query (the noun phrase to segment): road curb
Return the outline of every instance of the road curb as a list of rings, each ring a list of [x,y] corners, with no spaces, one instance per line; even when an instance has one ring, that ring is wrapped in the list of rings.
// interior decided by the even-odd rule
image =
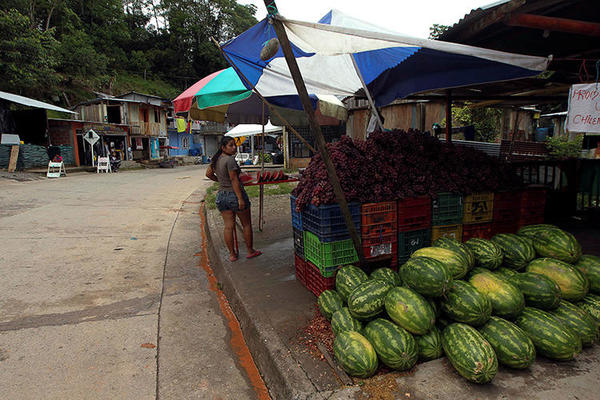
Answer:
[[[262,311],[248,302],[241,296],[235,281],[228,270],[223,264],[217,250],[225,247],[222,235],[217,231],[213,213],[208,212],[206,207],[202,207],[206,220],[207,249],[210,262],[215,275],[222,284],[224,292],[241,326],[245,339],[256,364],[264,379],[271,394],[274,399],[298,400],[315,399],[316,389],[297,361],[291,357],[289,349],[283,344],[278,335]]]

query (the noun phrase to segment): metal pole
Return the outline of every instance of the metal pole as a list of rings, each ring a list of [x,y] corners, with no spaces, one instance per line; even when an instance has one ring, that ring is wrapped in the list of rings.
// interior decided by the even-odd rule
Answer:
[[[263,101],[262,110],[262,130],[261,137],[262,145],[260,154],[262,154],[261,161],[261,177],[264,172],[265,142],[264,134],[265,124],[265,104]],[[260,184],[259,187],[259,231],[263,232],[262,231],[263,227],[263,223],[264,195],[264,184]]]
[[[355,70],[360,80],[368,100],[370,106],[377,119],[377,122],[380,130],[383,130],[383,123],[377,110],[371,95],[359,69],[356,61],[354,55],[350,55]]]
[[[452,94],[450,89],[449,88],[446,92],[446,142],[451,144],[452,140]]]
[[[297,90],[304,109],[308,116],[312,135],[323,160],[331,183],[356,251],[361,265],[365,265],[365,259],[362,250],[361,242],[356,229],[343,191],[333,163],[330,158],[326,147],[326,143],[317,120],[300,71],[298,66],[285,30],[281,22],[276,15],[272,17],[272,22],[286,60],[289,69]],[[274,0],[264,0],[266,9],[272,14],[277,14],[277,8]]]

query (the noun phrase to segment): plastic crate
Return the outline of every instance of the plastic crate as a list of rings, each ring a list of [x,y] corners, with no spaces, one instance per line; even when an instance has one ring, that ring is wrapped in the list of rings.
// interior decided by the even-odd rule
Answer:
[[[379,238],[372,238],[362,239],[362,247],[364,256],[366,259],[389,258],[393,258],[394,255],[397,255],[397,236],[394,232],[394,234],[383,236]]]
[[[488,223],[463,225],[463,232],[462,241],[464,242],[472,238],[477,238],[490,239],[492,235],[492,223],[490,222]]]
[[[521,208],[538,208],[544,210],[546,201],[547,193],[545,188],[532,187],[523,191],[521,195]]]
[[[544,208],[540,208],[534,207],[536,208],[529,208],[521,209],[518,224],[518,228],[527,225],[539,224],[543,224],[545,219],[544,216]]]
[[[519,227],[519,221],[515,218],[514,220],[496,221],[492,221],[492,236],[501,233],[516,233]]]
[[[397,231],[397,218],[396,201],[391,202],[367,203],[361,205],[361,238],[376,238],[385,235],[395,235]]]
[[[480,193],[473,193],[464,197],[463,222],[465,224],[472,224],[488,222],[492,221],[494,201],[494,193],[488,192],[482,192]]]
[[[397,203],[397,228],[398,232],[414,231],[415,230],[427,229],[431,228],[432,216],[431,198],[428,196],[420,196],[422,197],[400,200]]]
[[[336,269],[340,266],[357,262],[358,258],[351,239],[332,242],[321,242],[316,235],[308,231],[303,231],[305,259],[313,263],[321,272],[322,276],[329,277],[335,275]]]
[[[303,231],[294,228],[293,230],[293,234],[294,244],[295,254],[299,255],[303,260],[305,259],[304,252],[304,244]]]
[[[292,195],[290,195],[291,214],[292,220],[292,224],[293,228],[298,230],[301,231],[303,230],[302,221],[302,213],[295,210],[295,205],[296,197]]]
[[[439,226],[462,223],[463,217],[463,200],[462,195],[451,193],[439,193],[437,198],[432,200],[432,226]]]
[[[513,219],[519,214],[520,210],[521,197],[522,193],[521,191],[510,191],[508,192],[498,192],[494,195],[493,218],[492,220],[497,221],[509,219]]]
[[[306,285],[307,289],[313,293],[317,297],[325,290],[335,289],[335,275],[328,277],[324,277],[316,266],[310,262],[306,260]]]
[[[350,238],[345,221],[338,204],[316,206],[309,204],[302,213],[302,218],[303,230],[311,232],[316,235],[321,242],[330,242],[344,240]],[[356,230],[360,232],[361,207],[359,203],[350,203],[348,204]]]
[[[295,270],[296,280],[306,286],[306,261],[300,257],[299,257],[296,253],[294,257],[295,263]]]
[[[452,224],[454,225],[436,226],[432,227],[432,232],[431,239],[432,243],[439,238],[444,237],[452,238],[462,242],[463,230],[463,224]]]
[[[427,247],[431,245],[431,229],[424,229],[422,230],[418,230],[402,232],[398,232],[398,249],[397,264],[402,264],[408,260],[414,251],[424,247]]]

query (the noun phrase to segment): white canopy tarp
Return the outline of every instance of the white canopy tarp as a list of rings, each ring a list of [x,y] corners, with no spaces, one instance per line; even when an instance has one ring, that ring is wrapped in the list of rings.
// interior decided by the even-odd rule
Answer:
[[[225,136],[236,137],[240,137],[251,136],[263,133],[263,126],[259,124],[240,124],[235,127],[227,132]],[[282,130],[282,127],[272,125],[269,121],[264,127],[264,132],[267,133],[277,132]]]
[[[0,91],[0,99],[2,99],[27,106],[49,110],[51,110],[66,113],[76,114],[75,112],[50,104],[36,100],[30,98],[9,93]]]

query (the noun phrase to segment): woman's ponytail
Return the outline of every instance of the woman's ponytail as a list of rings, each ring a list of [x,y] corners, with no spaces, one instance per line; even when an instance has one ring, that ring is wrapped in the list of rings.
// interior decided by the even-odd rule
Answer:
[[[223,152],[222,148],[226,146],[230,141],[234,140],[234,138],[227,136],[223,136],[223,138],[222,138],[218,149],[211,159],[211,163],[210,164],[213,170],[217,169],[216,168],[216,162]]]

